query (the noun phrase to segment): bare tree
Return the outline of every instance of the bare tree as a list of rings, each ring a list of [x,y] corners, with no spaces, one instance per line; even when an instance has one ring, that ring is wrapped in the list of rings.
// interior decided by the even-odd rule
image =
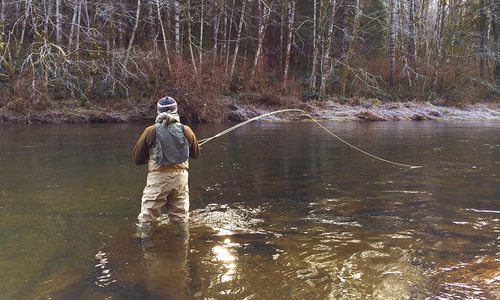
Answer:
[[[232,78],[234,74],[236,62],[238,55],[239,48],[241,36],[241,33],[243,28],[245,15],[245,11],[247,3],[250,0],[242,0],[242,4],[239,23],[237,33],[234,52],[233,53],[233,57],[232,59],[230,71],[229,78]]]
[[[439,82],[439,72],[443,59],[443,44],[445,25],[446,13],[446,9],[447,5],[446,0],[439,0],[438,6],[438,10],[435,29],[435,33],[436,49],[437,55],[435,68],[434,75],[434,88],[438,88]]]
[[[217,61],[219,53],[218,54],[219,42],[219,33],[222,14],[222,10],[224,6],[224,0],[223,1],[221,6],[218,1],[214,1],[214,5],[213,7],[215,11],[213,30],[213,50],[212,48],[214,61]]]
[[[308,91],[327,97],[331,93],[371,97],[389,92],[394,96],[456,97],[462,93],[447,93],[479,85],[494,92],[500,85],[500,27],[499,22],[500,0],[311,0],[307,1],[285,0],[148,0],[127,1],[107,0],[0,0],[0,67],[6,83],[27,88],[34,101],[50,101],[50,93],[63,87],[68,98],[81,99],[95,93],[101,96],[116,92],[113,97],[126,95],[139,88],[127,86],[130,78],[147,84],[153,91],[164,88],[153,82],[180,82],[177,76],[201,73],[208,60],[225,68],[220,81],[230,80],[239,72],[248,71],[242,79],[247,80],[267,75],[259,69],[282,75],[283,80],[277,84],[289,84],[292,80],[307,77]],[[158,72],[154,65],[159,61],[164,61],[170,72]],[[388,84],[385,91],[380,91],[381,74],[385,74]],[[183,72],[176,72],[186,61],[191,67]],[[258,80],[264,84],[276,84],[273,80]],[[206,77],[192,76],[203,81],[205,86]],[[177,63],[171,63],[174,56]]]
[[[320,88],[320,96],[323,97],[325,96],[326,82],[327,78],[331,76],[333,72],[334,64],[330,57],[331,55],[331,50],[334,36],[333,32],[334,30],[335,22],[333,18],[331,18],[330,21],[326,37],[326,44],[324,50],[323,60],[322,67],[322,72]],[[336,0],[330,0],[330,16],[334,16],[336,12],[337,8],[337,4]]]
[[[407,68],[408,79],[411,87],[412,83],[411,80],[418,74],[416,60],[417,56],[416,52],[415,19],[415,0],[407,0],[408,4],[407,10],[408,16],[407,31],[407,44],[406,55],[408,63]]]
[[[80,22],[79,24],[80,18],[81,9],[82,1],[84,0],[76,0],[76,1],[73,5],[73,15],[71,23],[71,28],[68,40],[68,52],[72,51],[73,49],[73,45],[75,37],[76,36],[80,29]]]
[[[0,5],[0,44],[4,43],[3,42],[5,32],[6,14],[6,5],[5,1],[7,0],[1,0]]]
[[[389,38],[388,36],[389,43],[388,47],[389,69],[389,85],[392,86],[395,84],[396,62],[396,22],[395,15],[396,17],[395,8],[396,4],[395,3],[396,0],[389,0],[389,9],[390,13],[389,20]]]
[[[500,1],[496,1],[496,5],[494,9],[493,27],[495,46],[494,44],[495,54],[494,53],[495,60],[495,73],[496,83],[497,87],[500,87],[500,15]]]
[[[188,39],[188,43],[189,51],[191,59],[191,62],[195,73],[197,72],[196,59],[195,61],[193,46],[192,36],[192,32],[191,23],[192,23],[191,16],[191,0],[187,0],[187,6],[186,11],[188,24],[187,25],[188,33],[187,31]]]
[[[486,4],[485,0],[480,0],[480,5],[479,32],[480,37],[479,46],[479,68],[480,78],[484,78],[486,74],[487,52],[487,28],[486,24],[487,20],[486,9]]]
[[[156,2],[156,6],[157,16],[161,31],[162,35],[162,39],[164,47],[165,55],[167,62],[168,68],[171,73],[172,69],[172,68],[169,56],[169,53],[165,28],[161,15],[161,9],[160,0],[155,0]]]
[[[226,59],[225,64],[225,73],[228,74],[228,70],[230,57],[230,51],[232,31],[232,27],[234,20],[233,21],[234,15],[233,11],[234,13],[235,0],[233,0],[232,5],[230,9],[230,14],[226,13],[225,15],[224,22],[224,39],[227,43],[224,43]],[[242,6],[242,10],[245,5],[245,1],[243,1]],[[230,77],[232,77],[232,73],[231,71]]]
[[[128,46],[126,50],[125,58],[123,64],[123,65],[126,70],[128,63],[128,61],[130,57],[130,53],[133,45],[138,26],[139,26],[140,16],[141,0],[137,0],[137,4],[135,18],[134,27],[133,27]]]
[[[199,44],[199,62],[200,70],[202,69],[203,61],[203,35],[204,27],[205,19],[204,21],[205,11],[204,0],[201,0],[201,8],[200,25]]]
[[[310,80],[310,89],[315,92],[316,90],[316,86],[317,76],[316,72],[319,53],[319,47],[317,25],[318,22],[317,17],[317,1],[319,0],[313,0],[313,36],[312,43],[313,51],[312,62],[312,66]],[[321,2],[323,0],[320,0],[320,4]],[[321,8],[321,3],[320,6]]]
[[[180,29],[181,28],[180,21],[180,5],[179,0],[174,0],[174,18],[175,26],[174,24],[175,32],[175,51],[177,55],[181,55],[181,51],[180,36],[181,36]]]
[[[56,0],[56,4],[55,8],[56,12],[55,11],[56,17],[56,22],[55,26],[56,36],[56,43],[60,45],[62,40],[62,29],[61,27],[62,21],[61,4],[62,0]]]
[[[269,5],[263,0],[258,0],[258,5],[260,16],[259,14],[259,19],[257,43],[257,49],[254,58],[253,66],[251,72],[251,78],[253,78],[257,69],[262,52],[263,43],[265,35],[265,30],[267,27],[268,21],[271,13],[272,1]]]
[[[291,0],[293,1],[288,1],[288,31],[287,44],[285,58],[284,69],[283,80],[285,84],[287,80],[290,61],[291,48],[292,42],[293,32],[293,28],[295,13],[295,1]]]
[[[32,8],[32,1],[30,0],[25,0],[25,12],[22,24],[22,28],[21,35],[19,43],[20,47],[18,49],[18,55],[21,48],[23,46],[26,30],[27,24]]]
[[[350,35],[345,43],[346,52],[344,54],[344,65],[350,65],[350,61],[354,54],[355,41],[359,38],[358,34],[360,29],[360,17],[362,13],[360,5],[360,0],[354,0],[352,7],[354,11],[352,30]],[[347,86],[352,83],[349,79],[348,74],[349,68],[344,68],[341,76],[343,80],[342,85],[342,94],[346,94],[347,90]]]

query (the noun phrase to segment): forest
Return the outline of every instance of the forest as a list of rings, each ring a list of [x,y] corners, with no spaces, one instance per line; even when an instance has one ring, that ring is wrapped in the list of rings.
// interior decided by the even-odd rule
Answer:
[[[373,98],[382,101],[431,101],[439,104],[454,105],[479,102],[498,103],[500,92],[500,0],[173,0],[22,0],[0,0],[0,110],[26,112],[60,106],[130,107],[151,106],[152,99],[168,93],[182,103],[184,117],[194,121],[216,120],[220,114],[223,97],[234,97],[267,105],[285,105],[290,100],[336,101],[346,103],[358,98]]]

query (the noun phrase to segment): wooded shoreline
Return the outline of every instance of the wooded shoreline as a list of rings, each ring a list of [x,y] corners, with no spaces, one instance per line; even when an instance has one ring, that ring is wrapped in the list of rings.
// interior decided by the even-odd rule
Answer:
[[[280,109],[291,108],[297,108],[305,110],[316,119],[324,121],[406,121],[411,120],[415,121],[436,120],[500,120],[500,104],[492,103],[487,104],[483,103],[459,106],[450,106],[434,104],[429,102],[394,102],[382,103],[375,99],[358,100],[342,104],[332,100],[326,101],[312,101],[308,102],[292,101],[290,105],[269,106],[252,103],[241,103],[232,98],[221,98],[219,102],[222,103],[217,119],[204,120],[203,123],[233,122],[241,122],[262,114]],[[97,123],[116,123],[153,122],[156,115],[153,101],[148,105],[140,105],[132,107],[101,106],[91,107],[70,106],[49,108],[44,110],[22,113],[14,111],[0,110],[0,124],[57,124],[66,123],[70,124]],[[265,121],[305,120],[305,116],[295,113],[286,113],[266,118]],[[182,121],[190,121],[184,116],[200,112],[188,112],[181,109],[180,113]]]
[[[290,106],[275,97],[328,101],[336,96],[339,103],[345,104],[356,98],[375,98],[384,103],[402,101],[422,102],[436,101],[455,106],[477,103],[500,103],[500,2],[491,0],[352,0],[346,1],[324,0],[224,0],[216,1],[194,0],[139,0],[117,1],[74,0],[4,1],[0,3],[0,112],[5,122],[94,122],[117,121],[142,118],[142,104],[167,94],[182,102],[186,110],[185,119],[191,122],[210,122],[224,120],[226,108],[220,102],[221,95],[236,97],[241,94],[260,94],[275,95],[246,100],[269,106]],[[119,115],[111,112],[117,107],[125,111]]]

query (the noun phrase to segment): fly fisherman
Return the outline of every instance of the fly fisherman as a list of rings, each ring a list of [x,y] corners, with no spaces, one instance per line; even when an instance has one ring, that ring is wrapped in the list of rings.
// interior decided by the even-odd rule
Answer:
[[[141,211],[138,217],[137,237],[144,238],[150,234],[152,222],[160,217],[163,206],[165,206],[169,218],[174,224],[177,232],[185,231],[189,215],[188,162],[189,157],[195,159],[200,156],[200,148],[196,137],[191,128],[180,123],[180,119],[177,110],[177,102],[171,97],[163,97],[157,103],[157,109],[158,115],[154,124],[146,128],[136,143],[132,154],[136,165],[148,164],[147,184],[144,189],[141,204]]]

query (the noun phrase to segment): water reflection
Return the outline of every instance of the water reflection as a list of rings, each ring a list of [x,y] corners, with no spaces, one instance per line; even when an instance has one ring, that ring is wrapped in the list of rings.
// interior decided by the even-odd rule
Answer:
[[[189,282],[190,281],[189,274],[188,254],[189,248],[189,230],[187,227],[184,232],[180,235],[176,233],[174,238],[167,236],[162,236],[160,240],[142,241],[142,247],[144,262],[146,273],[147,286],[149,290],[165,299],[190,299]]]
[[[190,277],[190,271],[188,259],[189,247],[189,227],[184,228],[182,232],[178,232],[173,226],[159,226],[149,238],[135,239],[121,236],[119,240],[111,240],[111,244],[103,246],[95,255],[96,263],[94,269],[90,274],[97,289],[87,287],[88,293],[97,293],[111,297],[119,296],[124,299],[189,299],[191,294],[189,289]]]

